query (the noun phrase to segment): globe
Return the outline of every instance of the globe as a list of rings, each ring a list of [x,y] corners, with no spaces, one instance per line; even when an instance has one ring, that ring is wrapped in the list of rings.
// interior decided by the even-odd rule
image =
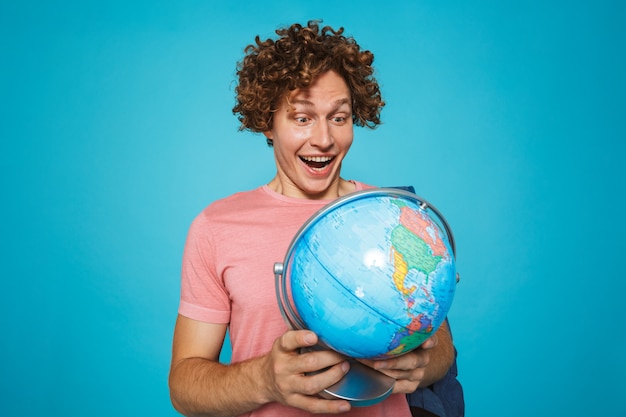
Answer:
[[[446,318],[454,296],[457,279],[453,236],[444,218],[433,206],[413,193],[398,189],[378,188],[358,192],[339,198],[316,213],[302,226],[289,246],[284,262],[275,264],[277,298],[282,314],[290,326],[297,329],[310,329],[318,335],[321,345],[353,358],[388,358],[403,354],[416,348],[435,332]]]

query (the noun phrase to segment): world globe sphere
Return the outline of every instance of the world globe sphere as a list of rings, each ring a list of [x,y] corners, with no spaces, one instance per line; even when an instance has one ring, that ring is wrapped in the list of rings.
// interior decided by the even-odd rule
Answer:
[[[436,208],[413,193],[398,189],[378,188],[361,191],[339,198],[316,213],[301,227],[288,248],[284,261],[275,265],[277,295],[279,307],[287,323],[294,329],[310,329],[318,335],[320,345],[353,358],[384,359],[404,354],[418,347],[437,330],[446,319],[455,293],[457,278],[453,235],[446,221]]]

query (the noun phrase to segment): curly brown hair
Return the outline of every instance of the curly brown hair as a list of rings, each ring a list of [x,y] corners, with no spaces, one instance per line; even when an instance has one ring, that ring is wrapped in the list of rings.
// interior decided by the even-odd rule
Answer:
[[[309,21],[306,27],[296,23],[289,27],[276,30],[279,39],[269,39],[262,41],[259,36],[255,36],[255,44],[248,45],[244,50],[245,56],[237,66],[238,84],[235,89],[236,95],[236,104],[233,109],[241,123],[240,130],[248,130],[259,133],[265,132],[272,129],[272,115],[277,109],[285,95],[294,90],[307,88],[322,74],[330,70],[334,70],[345,79],[352,96],[353,124],[373,128],[380,124],[380,112],[384,104],[378,83],[373,75],[374,71],[372,64],[375,56],[369,51],[363,51],[353,38],[344,36],[344,28],[335,30],[328,25],[320,29],[317,21]],[[267,144],[272,145],[271,139]]]

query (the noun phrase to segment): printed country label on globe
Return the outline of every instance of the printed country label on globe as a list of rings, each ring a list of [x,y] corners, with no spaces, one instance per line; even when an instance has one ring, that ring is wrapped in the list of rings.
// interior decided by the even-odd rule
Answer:
[[[417,347],[433,334],[446,318],[454,296],[456,285],[456,270],[453,238],[445,220],[436,209],[412,193],[391,189],[375,189],[355,193],[338,200],[316,213],[302,228],[292,242],[285,261],[286,270],[282,282],[284,297],[279,296],[279,303],[287,319],[294,327],[307,328],[317,333],[323,344],[350,357],[359,358],[385,358],[405,353]]]

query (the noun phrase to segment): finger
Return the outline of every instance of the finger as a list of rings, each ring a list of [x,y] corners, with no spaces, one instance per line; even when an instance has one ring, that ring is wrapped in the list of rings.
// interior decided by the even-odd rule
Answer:
[[[420,345],[420,348],[425,349],[430,349],[434,347],[438,344],[438,338],[437,334],[434,334],[425,341]]]
[[[399,379],[395,382],[392,393],[397,394],[406,394],[413,393],[416,389],[420,387],[420,380]]]
[[[285,352],[292,352],[304,347],[309,347],[314,345],[317,343],[318,339],[315,333],[307,330],[296,330],[285,332],[278,340],[279,349]]]
[[[299,354],[292,351],[292,353],[276,355],[272,365],[271,372],[273,376],[272,392],[276,400],[284,404],[298,406],[299,402],[294,402],[294,398],[298,399],[302,396],[315,396],[328,387],[340,381],[349,369],[349,363],[339,355],[333,352],[317,351],[303,354]]]
[[[400,356],[381,361],[375,361],[373,364],[373,368],[381,371],[386,370],[393,370],[402,372],[411,371],[425,366],[429,363],[430,357],[430,353],[426,351],[428,350],[417,349]]]
[[[292,380],[290,388],[291,394],[284,396],[284,403],[289,405],[307,410],[314,413],[334,413],[347,411],[350,407],[348,402],[343,402],[331,401],[320,398],[318,394],[328,387],[336,383],[343,378],[349,367],[346,361],[318,373],[306,375],[302,375],[296,379]]]
[[[290,405],[307,411],[316,414],[335,414],[347,412],[352,408],[349,402],[345,400],[328,400],[313,396],[301,395],[294,398]]]
[[[350,368],[347,360],[327,368],[303,375],[296,383],[297,384],[296,391],[309,395],[317,395],[325,389],[337,383],[343,378]]]
[[[320,351],[316,350],[311,352],[301,353],[298,357],[298,367],[297,371],[304,373],[318,373],[331,367],[339,364],[343,364],[343,369],[346,373],[349,368],[348,360],[343,356],[334,351],[328,350]]]

